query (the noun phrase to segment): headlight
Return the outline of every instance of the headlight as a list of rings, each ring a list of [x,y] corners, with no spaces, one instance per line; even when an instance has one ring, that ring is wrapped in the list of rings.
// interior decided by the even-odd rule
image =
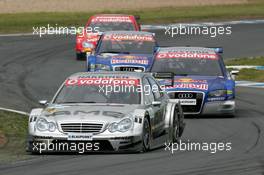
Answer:
[[[95,46],[91,43],[85,41],[82,43],[82,47],[85,48],[89,48],[93,49],[94,47]]]
[[[43,118],[41,118],[37,120],[36,124],[36,128],[40,131],[47,131],[54,132],[56,129],[56,124],[53,122],[49,122],[45,119]]]
[[[221,97],[226,96],[226,90],[217,90],[209,92],[208,97]]]
[[[118,131],[121,132],[125,132],[127,131],[132,127],[133,123],[131,119],[127,118],[125,119],[124,119],[117,123],[116,122],[111,124],[110,125],[108,129],[110,132],[114,132]]]
[[[101,64],[95,64],[95,69],[104,70],[110,70],[110,66],[109,65]]]

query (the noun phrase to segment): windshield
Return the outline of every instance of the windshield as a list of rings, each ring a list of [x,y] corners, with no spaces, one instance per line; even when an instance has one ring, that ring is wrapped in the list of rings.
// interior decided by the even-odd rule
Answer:
[[[151,36],[130,35],[117,35],[115,36],[107,35],[103,37],[103,38],[98,51],[99,54],[104,53],[115,53],[134,54],[153,54],[155,46],[155,42],[153,37]]]
[[[104,84],[104,82],[108,81],[111,79],[105,80],[107,79],[90,79],[84,78],[86,79],[68,79],[59,93],[55,99],[54,103],[60,104],[63,103],[106,103],[129,104],[140,104],[140,93],[136,91],[130,90],[129,92],[129,88],[135,88],[136,84],[112,84],[112,82],[109,84]],[[115,81],[127,81],[125,80],[121,80],[119,79]],[[101,81],[103,81],[103,83],[97,83]],[[94,81],[96,83],[90,83]]]
[[[101,22],[95,21],[97,22],[90,22],[92,23],[88,26],[94,29],[96,28],[99,29],[97,30],[101,32],[112,31],[135,31],[135,28],[132,22]]]
[[[191,58],[156,58],[156,59],[153,65],[151,72],[164,72],[166,69],[166,72],[172,72],[176,75],[188,75],[209,76],[223,76],[222,70],[220,66],[219,59],[211,59]]]

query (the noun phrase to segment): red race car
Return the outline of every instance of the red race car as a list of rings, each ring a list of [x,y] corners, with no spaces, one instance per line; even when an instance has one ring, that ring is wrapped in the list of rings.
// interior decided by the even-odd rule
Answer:
[[[76,41],[76,48],[75,46],[77,60],[84,59],[86,58],[86,55],[91,53],[91,52],[95,47],[100,36],[102,32],[109,31],[138,31],[140,30],[140,26],[138,22],[139,18],[139,16],[128,15],[118,14],[98,14],[100,15],[95,15],[90,17],[83,31],[78,33],[77,32]]]

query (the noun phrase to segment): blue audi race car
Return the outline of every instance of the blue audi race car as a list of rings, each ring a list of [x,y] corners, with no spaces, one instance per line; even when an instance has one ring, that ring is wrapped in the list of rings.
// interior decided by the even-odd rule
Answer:
[[[98,44],[95,50],[91,55],[87,57],[87,71],[131,71],[140,72],[149,71],[153,62],[155,52],[158,47],[156,40],[153,33],[138,31],[114,31],[108,32],[103,33],[99,40]]]
[[[220,53],[217,52],[216,49],[211,48],[193,47],[169,47],[165,48],[161,48],[157,51],[153,65],[150,72],[172,72],[174,77],[174,83],[166,82],[171,80],[158,79],[161,85],[174,84],[169,86],[165,86],[166,91],[169,93],[170,98],[175,99],[180,99],[184,114],[196,115],[215,114],[233,116],[235,111],[235,83],[230,74],[225,67],[223,59]]]

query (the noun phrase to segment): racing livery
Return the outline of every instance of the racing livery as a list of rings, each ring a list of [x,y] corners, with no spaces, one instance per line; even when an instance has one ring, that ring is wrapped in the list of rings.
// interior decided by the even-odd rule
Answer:
[[[78,59],[86,58],[86,53],[90,53],[92,50],[96,45],[101,33],[107,31],[115,31],[119,30],[128,31],[138,31],[140,30],[140,26],[137,21],[140,18],[131,15],[115,14],[99,14],[90,17],[84,29],[84,31],[78,33],[76,37],[76,44],[75,48],[77,56],[77,60]]]
[[[31,110],[28,126],[29,125],[28,151],[40,153],[48,151],[76,151],[72,145],[82,143],[90,143],[88,151],[146,151],[163,145],[165,141],[171,142],[179,139],[183,131],[184,125],[184,118],[182,110],[178,102],[171,102],[167,94],[161,91],[159,84],[151,74],[130,72],[125,73],[123,72],[97,72],[87,73],[78,73],[69,77],[61,86],[50,103],[46,103],[46,101],[41,101],[41,104],[46,104],[45,109],[39,108]],[[157,89],[159,91],[146,91],[141,89],[146,86]]]
[[[87,70],[90,71],[135,71],[139,72],[148,71],[153,63],[154,54],[157,47],[157,43],[153,33],[138,31],[117,31],[113,32],[105,32],[101,37],[98,43],[98,45],[94,53],[87,57]]]
[[[174,72],[174,86],[168,86],[166,89],[172,99],[180,99],[184,114],[222,114],[233,115],[235,110],[235,83],[226,69],[221,54],[215,50],[219,49],[195,47],[170,47],[166,48],[160,48],[155,57],[155,61],[151,70],[151,71],[155,72],[159,71]],[[168,80],[159,79],[161,84],[166,84]]]

